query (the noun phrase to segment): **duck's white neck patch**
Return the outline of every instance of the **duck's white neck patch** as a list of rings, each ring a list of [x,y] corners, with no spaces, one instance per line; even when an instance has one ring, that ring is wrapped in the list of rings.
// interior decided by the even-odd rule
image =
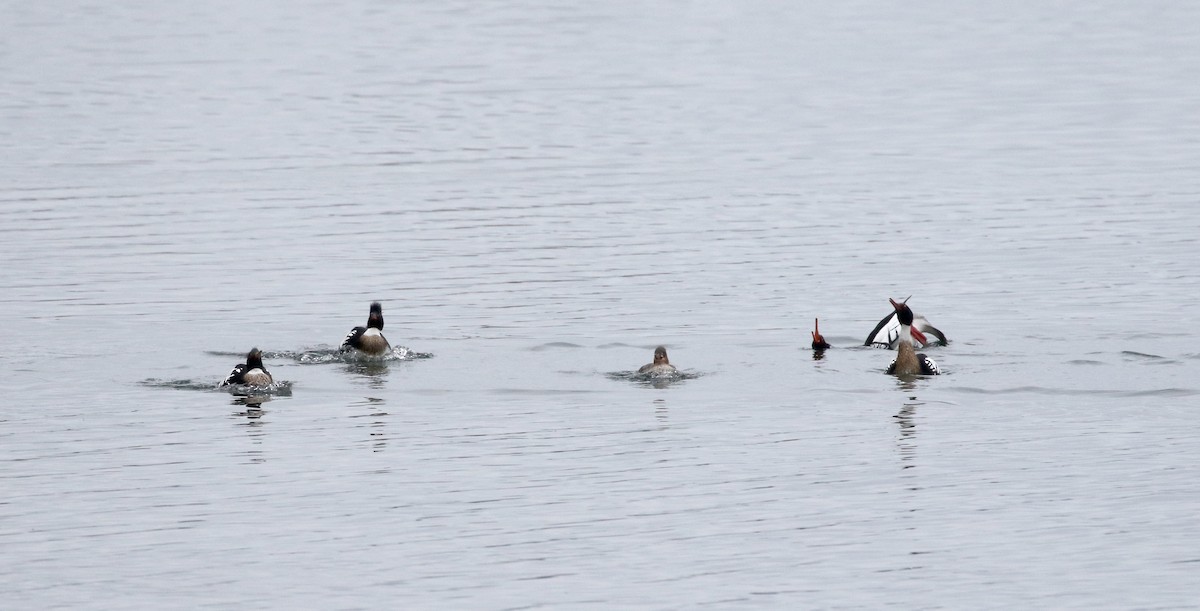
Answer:
[[[368,327],[364,333],[363,337],[373,337],[382,335],[379,329]]]

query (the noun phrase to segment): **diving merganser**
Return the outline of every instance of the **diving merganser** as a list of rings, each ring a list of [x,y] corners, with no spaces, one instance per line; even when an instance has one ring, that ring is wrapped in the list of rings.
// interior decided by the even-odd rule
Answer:
[[[871,332],[863,345],[895,350],[901,338],[900,325],[896,310],[883,318]],[[922,348],[930,343],[923,333],[929,333],[936,337],[943,346],[948,343],[946,336],[938,329],[929,323],[927,319],[914,313],[911,325],[913,330],[913,337],[919,341]],[[901,303],[907,303],[907,298]]]
[[[814,318],[814,329],[812,332],[812,349],[816,351],[822,351],[830,348],[830,346],[819,332],[819,319]]]
[[[905,303],[899,303],[889,298],[900,326],[896,357],[888,367],[887,373],[897,375],[938,375],[940,371],[936,363],[922,353],[916,353],[913,344],[914,338],[924,339],[920,331],[912,327],[914,316],[912,312]]]
[[[653,362],[645,365],[638,369],[638,373],[643,374],[647,373],[654,374],[659,374],[672,373],[678,371],[675,367],[669,363],[666,349],[662,346],[658,346],[655,350],[654,355]]]
[[[352,329],[345,338],[340,349],[344,352],[352,349],[356,349],[364,353],[377,356],[382,355],[390,350],[390,345],[382,333],[384,325],[381,305],[377,302],[371,303],[368,321],[366,327],[359,326]]]
[[[263,365],[261,350],[254,348],[247,354],[246,362],[235,366],[221,386],[239,384],[257,386],[267,386],[273,383],[273,378]]]

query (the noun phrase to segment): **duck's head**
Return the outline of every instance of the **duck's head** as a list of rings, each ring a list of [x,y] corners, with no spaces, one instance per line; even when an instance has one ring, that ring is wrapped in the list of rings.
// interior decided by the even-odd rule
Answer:
[[[377,302],[373,302],[370,307],[370,310],[367,327],[382,330],[384,326],[384,320],[382,314],[382,309],[381,304]]]
[[[248,369],[252,369],[256,368],[263,369],[262,352],[256,347],[250,350],[246,358],[246,364]]]
[[[657,365],[664,364],[669,364],[667,352],[664,346],[658,346],[655,350],[654,355],[653,364]]]
[[[893,299],[888,298],[895,311],[900,324],[909,327],[911,336],[923,344],[927,343],[926,336],[918,329],[912,326],[914,318],[914,314],[906,304],[908,298],[901,302],[898,302]]]

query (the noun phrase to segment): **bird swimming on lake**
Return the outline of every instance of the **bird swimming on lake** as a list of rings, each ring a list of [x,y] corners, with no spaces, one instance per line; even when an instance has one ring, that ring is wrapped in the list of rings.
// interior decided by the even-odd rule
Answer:
[[[664,346],[659,346],[655,348],[653,362],[642,366],[638,371],[639,374],[658,374],[673,373],[678,370],[669,362],[666,350]]]
[[[346,336],[341,346],[340,351],[344,352],[355,349],[367,354],[375,356],[382,355],[390,351],[390,345],[382,333],[384,322],[381,305],[377,302],[373,302],[370,307],[369,315],[366,327],[360,326],[354,327]]]
[[[267,386],[273,384],[273,378],[263,364],[261,351],[257,348],[252,348],[246,358],[246,362],[235,366],[221,386],[240,384],[256,386]]]
[[[897,355],[887,369],[887,374],[902,375],[938,375],[940,371],[936,363],[922,353],[916,353],[913,344],[914,338],[923,336],[920,331],[912,327],[914,315],[907,305],[903,302],[899,303],[889,298],[894,310],[900,327],[897,348]]]
[[[881,320],[868,336],[863,345],[894,350],[898,346],[901,336],[897,310],[893,311]],[[945,335],[922,316],[912,313],[913,319],[911,325],[913,332],[913,338],[920,342],[922,348],[930,343],[924,333],[928,333],[936,337],[942,345],[946,345],[948,341]],[[907,297],[902,303],[907,303]]]
[[[814,329],[812,332],[812,349],[816,351],[823,351],[830,348],[830,344],[827,343],[819,331],[819,319],[814,318]]]

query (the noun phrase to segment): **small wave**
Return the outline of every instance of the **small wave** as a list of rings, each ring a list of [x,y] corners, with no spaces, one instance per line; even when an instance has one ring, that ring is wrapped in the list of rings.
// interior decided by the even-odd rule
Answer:
[[[637,346],[630,344],[618,342],[612,342],[597,346],[598,349],[630,348],[636,348],[640,350],[644,350],[646,346]]]
[[[562,349],[583,348],[581,345],[568,342],[555,341],[557,342],[551,342],[535,346],[528,348],[528,350],[536,352],[554,349]]]
[[[1148,396],[1181,397],[1200,395],[1200,390],[1188,388],[1171,388],[1136,390],[1080,389],[1053,388],[1033,386],[1024,386],[1000,389],[990,389],[971,387],[959,387],[947,390],[955,390],[968,393],[985,394],[1019,394],[1023,393],[1062,396],[1096,396],[1119,397],[1141,397]]]
[[[139,382],[140,385],[153,388],[158,388],[180,390],[191,390],[208,391],[215,390],[218,386],[221,380],[204,381],[199,381],[188,379],[179,379],[167,380],[155,378],[149,378]]]
[[[1172,358],[1159,355],[1126,350],[1121,352],[1121,354],[1127,362],[1139,362],[1148,365],[1176,365],[1180,362]]]
[[[1159,355],[1158,355],[1133,351],[1125,350],[1120,353],[1124,356],[1144,359],[1161,360],[1167,358]]]

